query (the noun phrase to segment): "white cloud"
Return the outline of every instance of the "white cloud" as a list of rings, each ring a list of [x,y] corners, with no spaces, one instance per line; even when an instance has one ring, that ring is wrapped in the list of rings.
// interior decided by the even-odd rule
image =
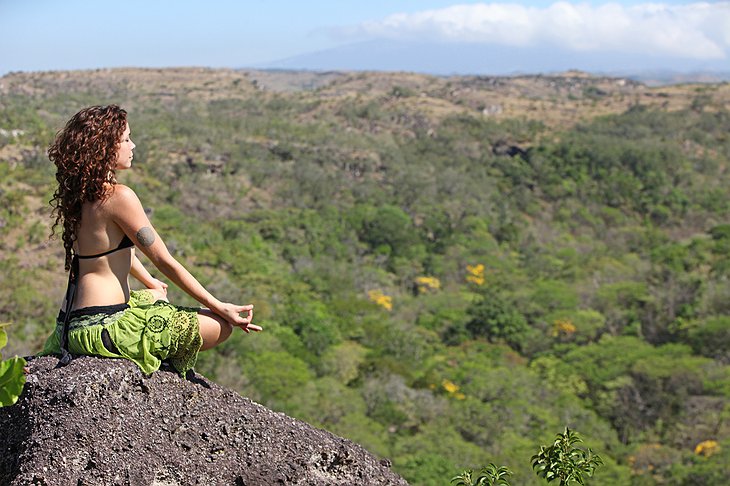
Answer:
[[[530,7],[513,3],[487,3],[455,6],[415,13],[400,13],[391,15],[381,20],[363,23],[339,34],[353,37],[380,38],[429,42],[467,42],[526,47],[544,45],[552,45],[576,51],[603,51],[626,52],[702,60],[716,60],[730,58],[730,1],[676,5],[649,3],[627,6],[615,3],[597,5],[559,1],[545,8]]]

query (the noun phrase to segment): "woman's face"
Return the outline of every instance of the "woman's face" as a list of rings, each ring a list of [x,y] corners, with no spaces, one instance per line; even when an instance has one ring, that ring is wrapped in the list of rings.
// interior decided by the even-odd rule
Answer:
[[[130,137],[130,128],[127,123],[117,150],[117,156],[115,169],[122,170],[131,168],[133,156],[133,150],[136,146],[132,141]]]

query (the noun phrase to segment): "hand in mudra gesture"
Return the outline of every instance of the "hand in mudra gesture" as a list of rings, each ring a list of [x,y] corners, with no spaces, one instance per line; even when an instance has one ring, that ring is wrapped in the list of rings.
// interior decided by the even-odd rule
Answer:
[[[255,331],[261,331],[262,327],[252,324],[254,305],[237,305],[229,303],[223,303],[218,310],[216,308],[216,313],[222,317],[233,326],[239,327],[246,332]]]

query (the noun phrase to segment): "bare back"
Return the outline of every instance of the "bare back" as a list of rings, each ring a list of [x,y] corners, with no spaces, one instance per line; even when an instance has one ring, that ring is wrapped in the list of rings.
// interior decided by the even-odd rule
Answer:
[[[94,306],[111,305],[125,303],[129,300],[129,287],[128,280],[135,248],[125,248],[100,257],[79,260],[79,271],[77,292],[72,309]],[[110,201],[104,202],[86,202],[82,208],[82,215],[77,234],[74,250],[78,255],[95,255],[116,248],[125,236],[123,231],[111,218],[109,209]]]

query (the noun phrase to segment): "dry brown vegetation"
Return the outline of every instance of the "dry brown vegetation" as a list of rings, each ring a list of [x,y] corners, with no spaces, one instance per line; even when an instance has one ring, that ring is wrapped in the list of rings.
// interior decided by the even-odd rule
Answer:
[[[576,123],[598,116],[621,113],[632,106],[643,105],[674,111],[701,104],[712,109],[726,109],[730,107],[730,83],[710,84],[687,84],[670,86],[650,87],[627,78],[598,77],[575,71],[554,75],[531,75],[504,77],[472,76],[438,77],[412,73],[384,72],[323,72],[267,71],[195,68],[141,69],[137,68],[78,71],[12,73],[0,78],[0,95],[17,94],[32,96],[51,96],[64,93],[89,91],[105,96],[134,94],[134,103],[141,103],[151,98],[170,100],[188,98],[206,101],[221,99],[247,99],[257,92],[287,94],[319,101],[319,106],[312,114],[331,110],[344,101],[356,98],[363,101],[373,100],[393,106],[400,106],[406,111],[418,111],[433,121],[458,113],[479,111],[486,117],[501,119],[520,117],[541,122],[552,128],[567,128]]]

